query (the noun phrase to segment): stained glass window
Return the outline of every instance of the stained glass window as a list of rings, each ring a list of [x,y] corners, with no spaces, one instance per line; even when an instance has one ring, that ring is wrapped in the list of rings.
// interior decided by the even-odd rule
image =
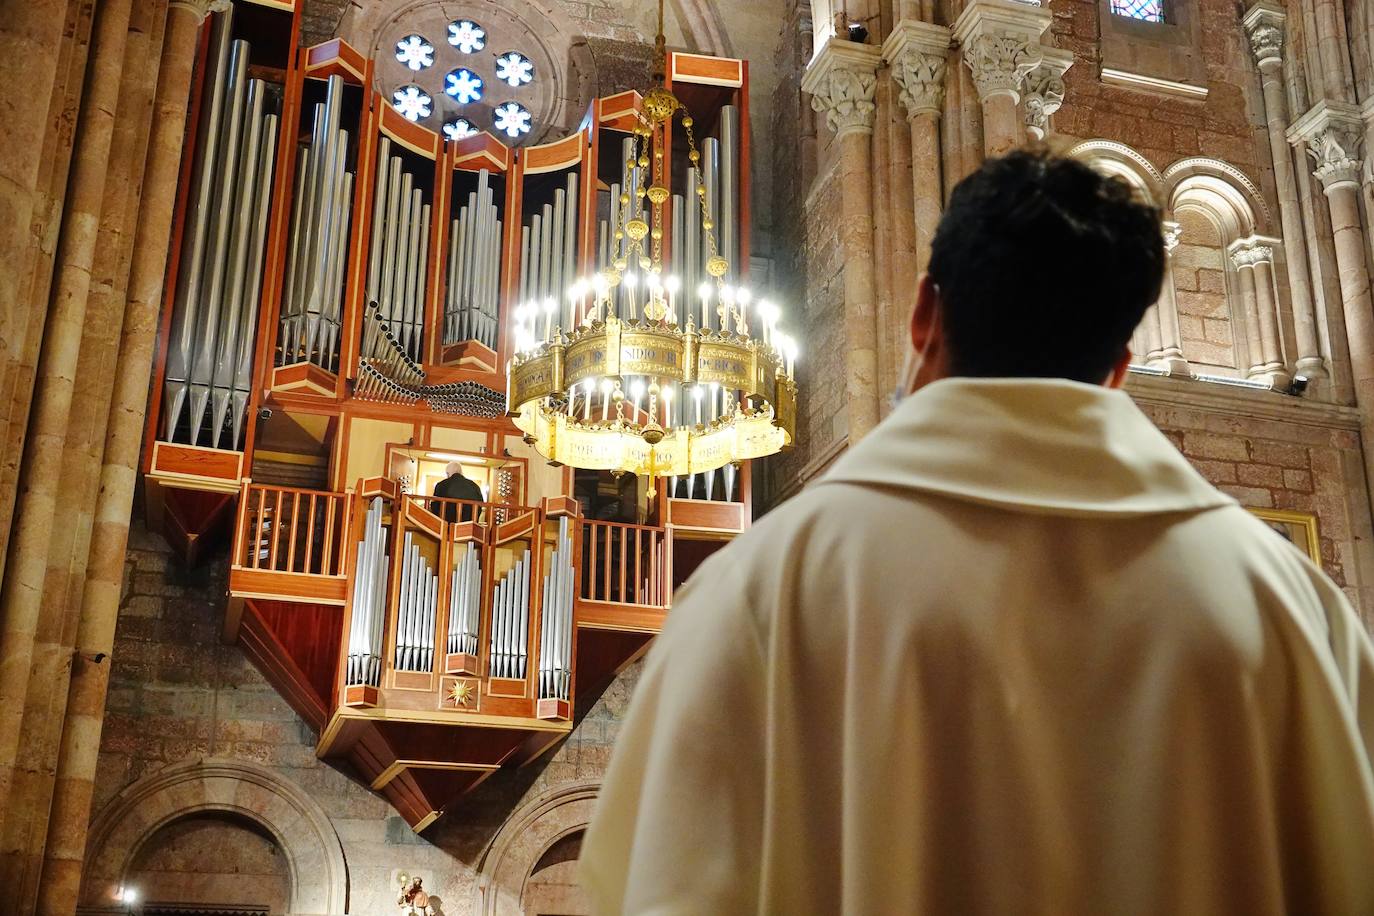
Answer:
[[[510,51],[496,57],[496,77],[511,86],[517,88],[532,81],[534,72],[534,65],[527,57],[517,51]]]
[[[513,139],[528,133],[531,129],[531,114],[527,109],[515,102],[506,102],[493,110],[493,123],[495,128]]]
[[[478,133],[477,129],[465,118],[460,117],[446,122],[443,126],[443,131],[446,137],[451,140],[460,140]]]
[[[423,37],[417,34],[411,34],[397,43],[396,50],[396,57],[398,61],[413,71],[418,71],[432,66],[434,62],[434,46]]]
[[[470,20],[460,20],[449,23],[449,43],[464,53],[473,53],[484,48],[486,43],[486,32],[480,25]]]
[[[1111,10],[1112,14],[1143,21],[1160,23],[1164,22],[1163,0],[1111,0]]]
[[[413,84],[409,84],[398,89],[393,94],[393,103],[398,112],[409,120],[418,121],[429,116],[432,111],[433,98],[419,87]]]
[[[481,78],[467,68],[461,68],[450,72],[446,75],[445,92],[452,97],[460,104],[468,104],[482,99],[484,82]]]

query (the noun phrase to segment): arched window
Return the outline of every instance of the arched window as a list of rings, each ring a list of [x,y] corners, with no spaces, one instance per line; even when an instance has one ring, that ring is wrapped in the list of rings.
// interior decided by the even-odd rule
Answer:
[[[372,44],[378,90],[405,116],[455,141],[484,130],[510,146],[538,142],[547,134],[557,136],[576,124],[590,99],[594,83],[594,68],[584,43],[577,42],[575,32],[559,13],[535,4],[502,4],[477,0],[457,3],[426,0],[393,11],[370,6],[348,30],[369,33],[362,43]]]
[[[1243,368],[1236,352],[1233,320],[1227,291],[1227,255],[1217,221],[1201,206],[1183,204],[1176,209],[1174,217],[1180,227],[1179,240],[1172,254],[1172,270],[1181,344],[1185,358],[1197,371],[1231,375]]]

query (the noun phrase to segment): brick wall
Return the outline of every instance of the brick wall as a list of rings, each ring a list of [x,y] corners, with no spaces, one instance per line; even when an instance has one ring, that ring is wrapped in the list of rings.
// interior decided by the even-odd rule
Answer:
[[[425,875],[425,886],[439,895],[449,916],[468,913],[479,855],[508,815],[526,798],[565,782],[601,778],[639,670],[635,665],[613,683],[568,739],[543,761],[522,770],[497,773],[421,836],[416,836],[387,803],[334,766],[314,758],[315,735],[266,682],[236,646],[222,644],[219,637],[225,600],[227,567],[223,557],[186,571],[172,559],[163,541],[136,519],[130,547],[92,813],[97,813],[122,787],[168,764],[196,757],[228,757],[261,763],[302,788],[324,808],[340,838],[349,869],[351,912],[365,914],[392,912],[391,870],[401,867]],[[222,855],[232,864],[233,849],[224,849]]]

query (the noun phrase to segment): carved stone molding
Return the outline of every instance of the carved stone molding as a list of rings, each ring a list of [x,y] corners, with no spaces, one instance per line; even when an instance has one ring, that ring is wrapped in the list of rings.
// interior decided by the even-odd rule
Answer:
[[[1281,67],[1286,14],[1281,4],[1273,0],[1255,0],[1243,18],[1243,25],[1248,36],[1252,52],[1261,70]]]
[[[1066,92],[1063,74],[1072,66],[1074,57],[1072,52],[1053,48],[1042,48],[1042,62],[1026,75],[1023,86],[1024,113],[1028,136],[1034,139],[1043,139],[1048,131],[1048,118],[1061,107]]]
[[[1233,247],[1230,253],[1231,261],[1237,269],[1252,267],[1259,263],[1273,263],[1273,250],[1271,246],[1257,244],[1248,240],[1238,244],[1242,247]]]
[[[169,0],[168,7],[169,12],[178,9],[191,13],[199,20],[203,20],[212,12],[224,12],[232,8],[232,0]]]
[[[1362,158],[1359,149],[1364,130],[1359,109],[1354,105],[1323,99],[1293,124],[1288,131],[1289,143],[1306,142],[1308,155],[1314,160],[1314,173],[1321,181],[1327,194],[1342,187],[1358,187],[1361,179]]]
[[[899,99],[910,120],[922,114],[940,115],[943,108],[948,55],[951,38],[949,29],[920,21],[905,19],[897,23],[883,46],[882,53],[891,68],[893,78],[900,90]]]
[[[953,26],[954,37],[962,48],[964,63],[969,66],[981,102],[1003,94],[1019,102],[1023,79],[1042,62],[1042,49],[1038,40],[1053,19],[1049,10],[1010,0],[972,0],[963,10]]]
[[[879,48],[832,37],[814,58],[803,76],[802,91],[812,94],[812,108],[825,115],[827,123],[840,139],[852,133],[872,134],[874,128],[876,112],[874,99],[881,54]]]
[[[1181,224],[1175,221],[1169,220],[1165,220],[1162,224],[1166,256],[1171,255],[1179,243],[1182,230]]]

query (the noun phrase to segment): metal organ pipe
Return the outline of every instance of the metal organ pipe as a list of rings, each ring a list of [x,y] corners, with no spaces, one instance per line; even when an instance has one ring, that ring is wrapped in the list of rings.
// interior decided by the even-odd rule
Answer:
[[[550,571],[544,578],[542,622],[539,662],[539,697],[569,699],[571,638],[573,599],[573,548],[569,519],[565,516],[560,517],[556,544],[550,555]]]
[[[379,686],[381,646],[381,621],[384,617],[387,573],[389,562],[387,551],[387,529],[382,525],[383,503],[381,497],[373,497],[365,516],[363,535],[358,547],[355,569],[346,684]]]
[[[460,653],[473,655],[477,653],[480,601],[480,552],[477,545],[469,542],[462,549],[461,558],[455,563],[452,577],[449,614],[447,650],[450,654]]]
[[[490,665],[491,676],[507,678],[524,678],[526,674],[528,630],[530,552],[527,547],[506,575],[493,589]]]
[[[304,157],[304,170],[297,183],[297,199],[291,231],[291,246],[280,319],[281,363],[285,365],[308,361],[331,371],[337,364],[339,328],[347,257],[347,243],[351,212],[353,175],[347,171],[349,133],[339,127],[342,112],[344,83],[341,76],[331,76],[326,83],[326,102],[314,105],[311,141]]]
[[[499,325],[498,306],[502,256],[501,226],[490,171],[483,169],[477,173],[477,189],[468,193],[465,203],[451,223],[452,233],[461,241],[450,253],[449,279],[445,307],[445,345],[474,339],[493,350],[497,348]]]
[[[206,97],[197,128],[198,137],[190,182],[189,223],[183,238],[176,286],[164,389],[163,439],[232,450],[239,447],[247,399],[265,245],[265,231],[275,153],[277,115],[266,110],[277,105],[265,81],[248,78],[250,47],[245,41],[230,41],[231,13],[217,14],[212,31]]]

